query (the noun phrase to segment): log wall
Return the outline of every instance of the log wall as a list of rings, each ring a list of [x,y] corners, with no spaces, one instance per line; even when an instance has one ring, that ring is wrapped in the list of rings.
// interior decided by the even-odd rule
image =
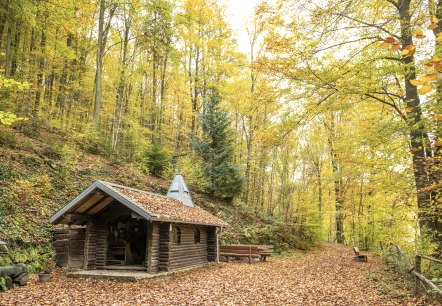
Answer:
[[[159,231],[159,224],[155,222],[153,223],[148,223],[147,233],[146,254],[147,264],[148,268],[148,272],[155,273],[159,271],[159,236],[160,238]]]
[[[179,244],[174,243],[173,241],[171,242],[170,253],[169,270],[173,270],[186,267],[204,265],[208,263],[207,240],[207,228],[203,226],[188,225],[182,224],[174,224],[173,227],[178,226],[181,231],[181,240]],[[197,227],[200,231],[200,242],[195,244],[194,238],[195,230]]]
[[[96,243],[95,256],[95,268],[97,269],[101,269],[106,265],[107,261],[107,223],[103,220],[99,219],[101,220],[96,220],[95,225],[95,239]]]
[[[170,267],[170,253],[172,234],[170,231],[170,223],[160,223],[159,226],[159,234],[158,238],[159,242],[158,265],[158,271],[169,271]]]
[[[96,228],[94,220],[92,219],[87,223],[86,227],[85,248],[85,259],[83,269],[87,270],[94,269],[95,269],[96,253]]]
[[[123,205],[117,202],[113,202],[100,214],[90,219],[86,226],[84,249],[84,262],[82,267],[85,269],[102,269],[107,263],[107,242],[108,222],[119,217],[131,214],[131,211]]]
[[[207,230],[207,249],[208,261],[210,262],[214,262],[219,260],[218,255],[219,251],[218,247],[218,243],[217,228],[215,227],[208,227]]]
[[[86,228],[69,228],[65,229],[58,229],[54,230],[54,245],[56,253],[56,261],[57,265],[61,267],[65,267],[82,268],[84,261],[84,254],[85,238]]]

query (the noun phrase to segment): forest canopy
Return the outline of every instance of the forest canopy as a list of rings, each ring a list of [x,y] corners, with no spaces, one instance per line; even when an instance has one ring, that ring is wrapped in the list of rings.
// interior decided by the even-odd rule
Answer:
[[[352,1],[332,0],[319,3],[299,0],[263,2],[256,6],[255,13],[245,22],[250,48],[247,54],[239,53],[237,38],[229,23],[225,4],[216,0],[77,0],[5,0],[0,5],[0,122],[14,127],[31,136],[40,129],[61,133],[87,152],[102,155],[156,176],[171,177],[174,171],[181,170],[192,188],[249,208],[310,232],[313,240],[344,242],[375,250],[389,244],[400,244],[408,250],[440,254],[442,237],[441,204],[441,136],[442,3],[405,0]]]

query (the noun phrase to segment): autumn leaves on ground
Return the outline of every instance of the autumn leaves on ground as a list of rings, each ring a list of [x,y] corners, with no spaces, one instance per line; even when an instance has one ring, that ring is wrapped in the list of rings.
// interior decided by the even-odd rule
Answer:
[[[253,264],[239,263],[225,263],[174,274],[170,276],[150,279],[137,283],[128,283],[102,280],[80,279],[71,279],[64,276],[65,270],[58,270],[48,283],[39,283],[33,280],[28,286],[15,288],[9,292],[0,294],[0,305],[243,305],[417,305],[433,305],[434,303],[422,298],[413,297],[405,282],[387,270],[381,259],[370,253],[368,263],[354,262],[351,247],[333,244],[326,244],[321,248],[306,254],[296,253],[292,256],[273,258],[266,262]]]

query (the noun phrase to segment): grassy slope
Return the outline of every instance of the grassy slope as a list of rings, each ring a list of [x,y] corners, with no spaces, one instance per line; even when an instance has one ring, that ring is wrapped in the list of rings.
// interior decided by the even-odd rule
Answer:
[[[0,199],[0,239],[10,241],[30,243],[47,241],[46,231],[47,227],[46,221],[53,213],[66,204],[95,180],[102,180],[112,182],[161,194],[165,194],[171,181],[144,174],[133,167],[113,162],[103,157],[87,153],[79,149],[74,142],[64,140],[61,136],[42,131],[37,137],[32,138],[8,128],[2,127],[0,131],[0,136],[8,134],[17,140],[15,144],[2,144],[0,138],[0,189],[2,195]],[[222,218],[226,217],[221,209],[216,209],[223,206],[220,202],[213,200],[202,194],[192,193],[193,198],[197,205],[206,209]]]
[[[40,131],[31,137],[3,125],[0,129],[0,238],[15,246],[15,252],[10,252],[9,258],[0,258],[0,265],[15,261],[33,263],[37,260],[36,269],[40,267],[50,249],[51,234],[47,219],[60,208],[65,205],[95,180],[109,181],[161,194],[166,193],[171,178],[163,179],[144,174],[134,166],[122,163],[116,163],[109,159],[82,151],[75,142],[55,133]],[[199,206],[228,222],[232,226],[223,233],[224,240],[228,242],[247,242],[280,244],[289,245],[284,240],[290,230],[281,222],[277,222],[272,218],[266,217],[242,204],[227,204],[194,191],[192,195],[194,202]]]

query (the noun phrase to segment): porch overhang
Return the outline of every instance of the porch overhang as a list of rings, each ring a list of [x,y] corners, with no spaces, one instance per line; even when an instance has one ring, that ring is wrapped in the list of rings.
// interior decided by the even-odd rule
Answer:
[[[98,214],[106,209],[112,202],[119,202],[138,215],[147,220],[151,220],[155,215],[147,212],[133,203],[127,198],[108,187],[100,181],[96,181],[75,198],[68,204],[53,215],[49,220],[50,224],[85,225],[91,217]]]

